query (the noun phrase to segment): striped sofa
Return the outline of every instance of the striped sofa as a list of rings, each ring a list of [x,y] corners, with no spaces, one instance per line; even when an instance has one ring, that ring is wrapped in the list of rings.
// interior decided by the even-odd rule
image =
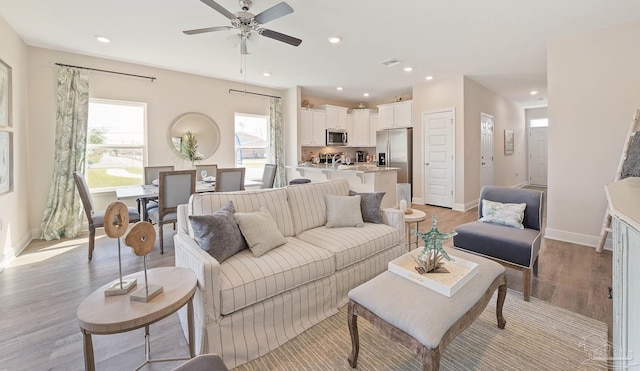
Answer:
[[[312,183],[281,188],[250,191],[198,194],[192,195],[188,205],[181,205],[178,210],[178,231],[174,238],[176,266],[191,268],[198,276],[198,287],[194,300],[195,334],[195,349],[198,354],[213,353],[220,354],[228,368],[232,368],[259,357],[275,349],[319,322],[338,312],[338,308],[346,304],[348,291],[387,269],[387,262],[403,254],[402,239],[405,218],[399,210],[382,209],[383,224],[366,223],[360,228],[324,228],[327,216],[324,195],[329,194],[346,196],[349,192],[348,180],[338,180],[322,183]],[[287,239],[287,243],[256,259],[249,250],[242,251],[220,263],[200,248],[193,238],[187,215],[203,215],[213,213],[230,199],[238,212],[252,212],[263,206],[267,206],[281,232]],[[186,307],[178,311],[182,327],[187,335]]]

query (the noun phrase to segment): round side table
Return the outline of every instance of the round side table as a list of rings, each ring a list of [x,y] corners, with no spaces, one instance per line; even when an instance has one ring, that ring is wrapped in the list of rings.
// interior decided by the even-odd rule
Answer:
[[[175,267],[150,268],[147,272],[149,283],[163,286],[163,292],[146,303],[129,300],[129,295],[105,296],[104,291],[111,283],[105,285],[90,294],[78,307],[77,316],[83,336],[85,367],[88,371],[95,370],[93,347],[91,335],[96,334],[104,335],[125,332],[144,327],[145,331],[145,362],[137,369],[152,362],[172,361],[189,358],[150,359],[149,326],[154,323],[174,313],[187,303],[189,337],[188,341],[189,345],[190,358],[195,357],[194,342],[193,315],[193,299],[197,285],[197,279],[195,275],[190,269]],[[122,278],[137,278],[137,288],[145,287],[144,270],[127,276]]]
[[[416,209],[412,209],[412,213],[404,215],[405,223],[405,232],[407,237],[406,239],[407,251],[411,251],[411,246],[414,242],[411,242],[411,224],[415,222],[415,230],[418,231],[419,229],[419,222],[426,220],[426,213],[422,211]],[[415,247],[417,248],[419,245],[419,238],[416,234],[415,239]]]

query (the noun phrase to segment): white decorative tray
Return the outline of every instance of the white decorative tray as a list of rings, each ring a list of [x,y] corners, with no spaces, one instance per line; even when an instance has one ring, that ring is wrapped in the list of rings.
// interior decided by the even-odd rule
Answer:
[[[453,296],[461,287],[472,279],[479,271],[478,264],[473,262],[468,261],[450,254],[451,261],[444,260],[444,267],[450,273],[434,273],[420,274],[414,269],[417,265],[413,258],[417,258],[422,251],[422,247],[411,251],[389,262],[387,267],[390,271],[422,286],[430,289],[448,297]]]

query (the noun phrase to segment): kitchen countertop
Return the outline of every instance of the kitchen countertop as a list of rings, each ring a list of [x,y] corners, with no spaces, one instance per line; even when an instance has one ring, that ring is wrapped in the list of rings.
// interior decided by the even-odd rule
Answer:
[[[373,164],[367,164],[343,165],[348,168],[334,167],[332,165],[326,166],[323,163],[318,165],[305,165],[287,166],[287,168],[293,168],[297,170],[301,170],[306,171],[306,170],[317,171],[334,171],[345,172],[364,173],[368,173],[388,171],[395,171],[400,169],[396,167],[379,167]]]

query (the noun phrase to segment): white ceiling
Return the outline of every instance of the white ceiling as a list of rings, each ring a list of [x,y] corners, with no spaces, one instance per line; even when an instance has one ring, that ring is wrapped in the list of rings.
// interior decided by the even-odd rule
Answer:
[[[548,41],[638,19],[640,15],[640,2],[636,0],[330,0],[322,1],[286,0],[295,13],[267,23],[264,27],[302,39],[302,45],[295,47],[264,37],[248,45],[250,54],[246,57],[247,83],[278,88],[301,86],[305,94],[352,102],[389,102],[395,95],[410,94],[412,85],[427,83],[424,76],[431,75],[438,79],[459,75],[468,76],[482,85],[524,107],[546,106],[546,46]],[[28,45],[114,59],[229,80],[242,81],[240,50],[227,39],[235,31],[226,31],[188,36],[181,31],[189,29],[229,25],[229,20],[198,0],[0,0],[0,14]],[[282,0],[255,0],[250,12],[257,14]],[[236,0],[216,0],[219,4],[234,13],[241,10]],[[385,67],[380,62],[396,57],[404,62],[393,67]],[[106,35],[113,41],[108,44],[97,43],[94,35]],[[327,37],[338,35],[344,40],[338,45],[328,44]],[[403,66],[413,66],[412,73],[403,72]],[[532,88],[541,92],[537,97],[529,94]],[[272,72],[272,77],[263,77],[265,71]],[[368,99],[361,96],[365,91],[371,94]],[[342,92],[336,90],[337,85],[345,88]]]

